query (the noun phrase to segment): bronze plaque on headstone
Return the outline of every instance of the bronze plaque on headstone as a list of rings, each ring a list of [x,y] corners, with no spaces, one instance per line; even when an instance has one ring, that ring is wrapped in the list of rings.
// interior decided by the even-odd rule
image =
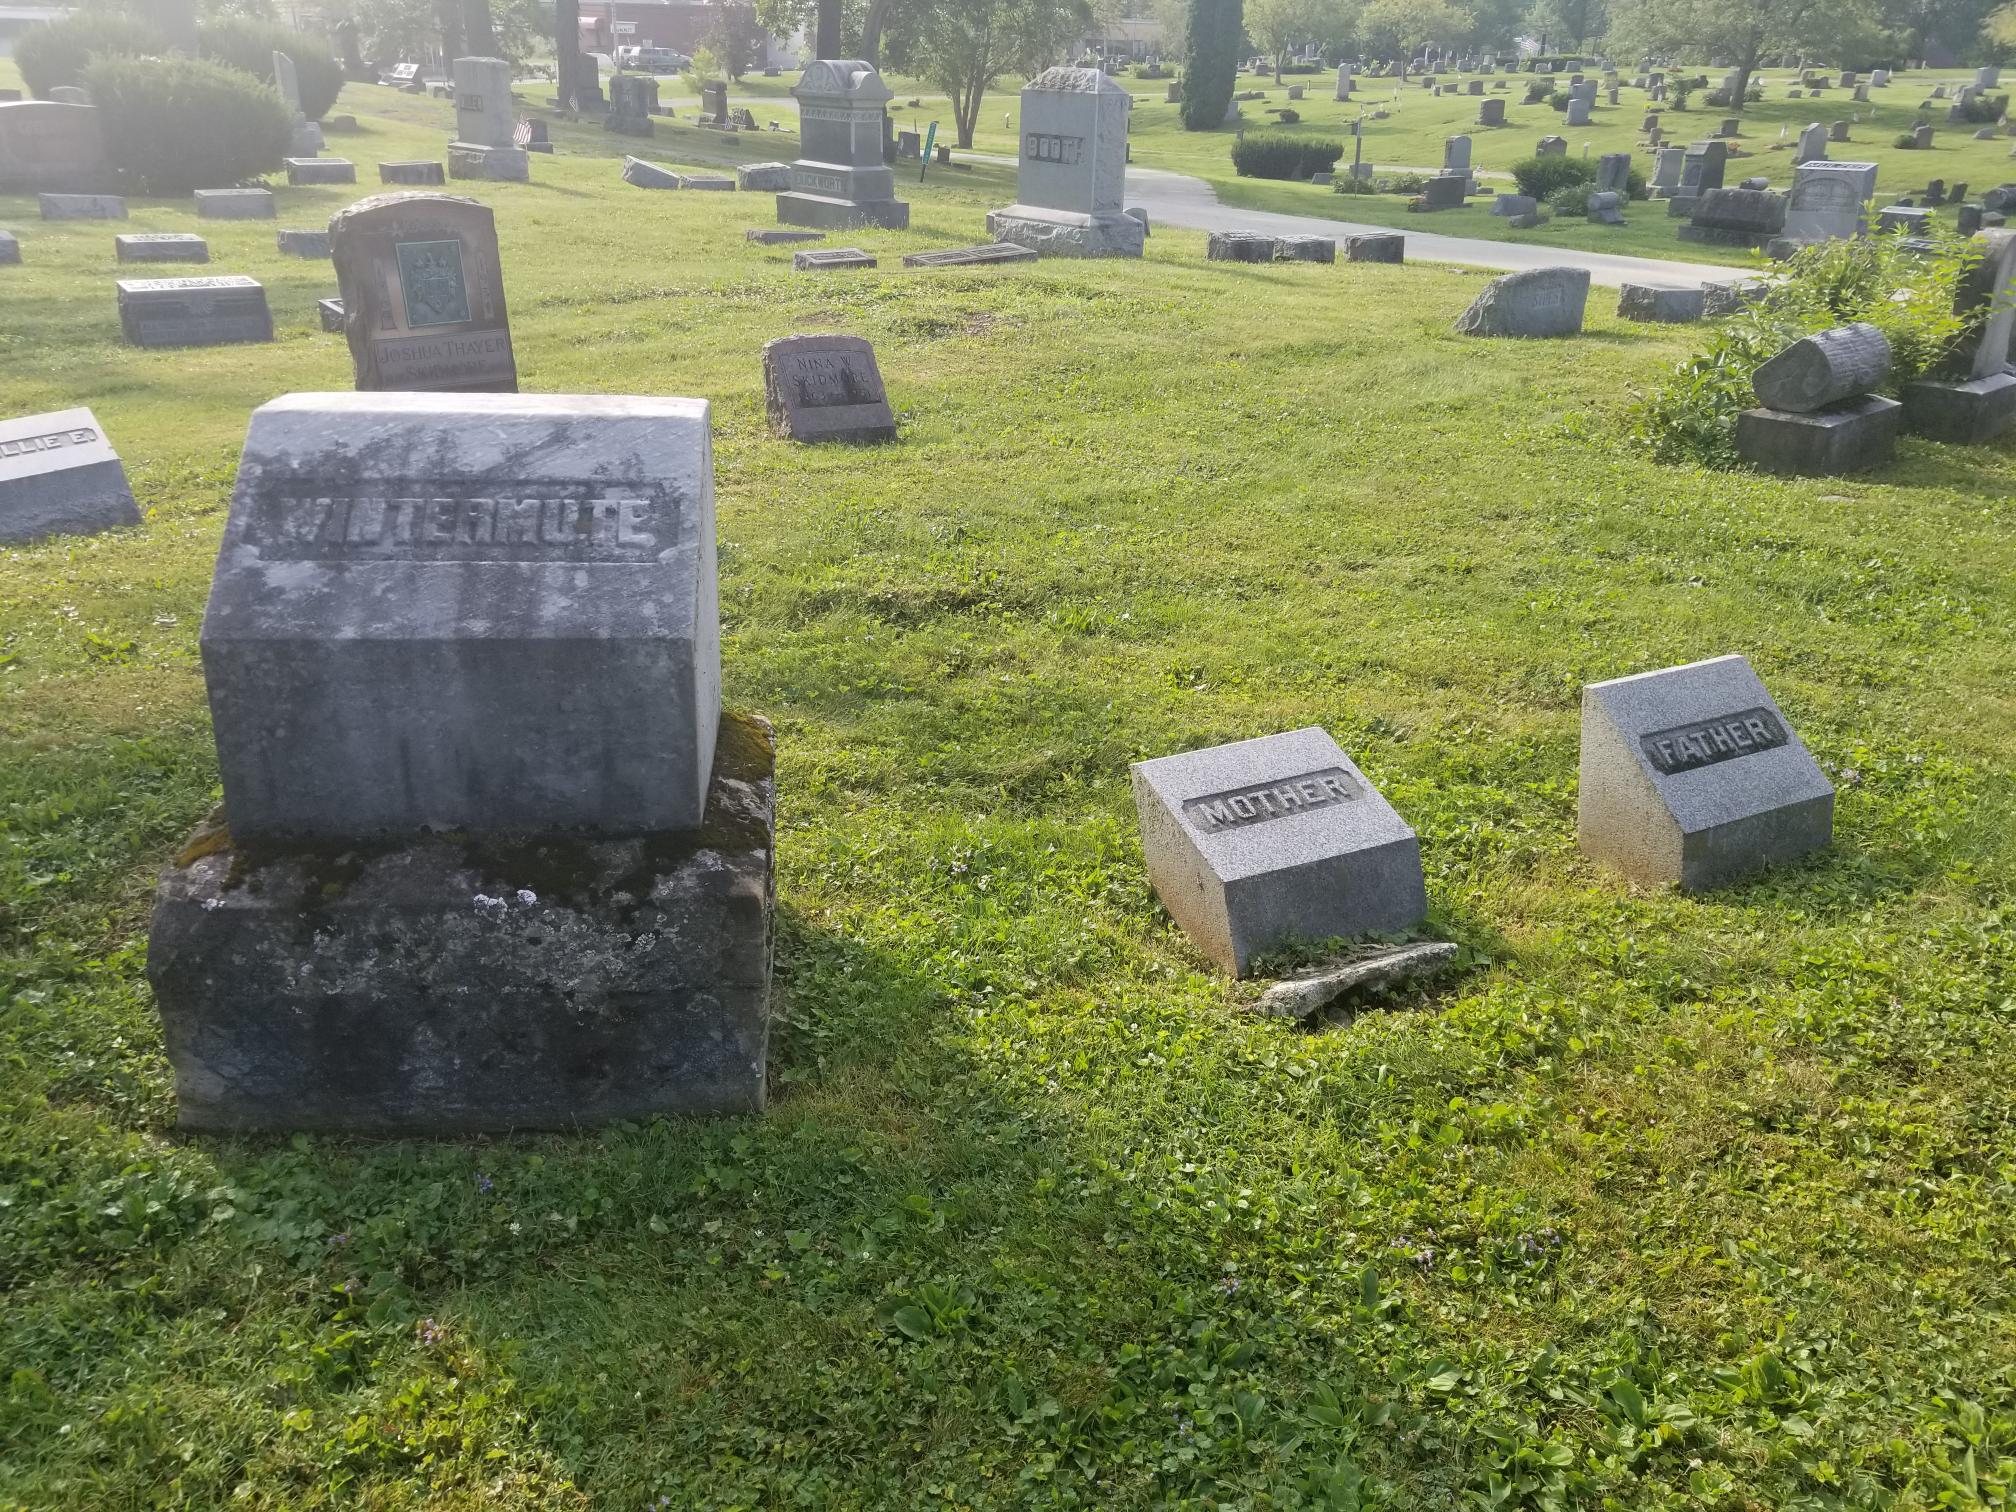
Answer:
[[[480,202],[459,196],[415,193],[371,196],[335,214],[329,226],[357,389],[474,392],[516,392],[517,380],[492,211]]]

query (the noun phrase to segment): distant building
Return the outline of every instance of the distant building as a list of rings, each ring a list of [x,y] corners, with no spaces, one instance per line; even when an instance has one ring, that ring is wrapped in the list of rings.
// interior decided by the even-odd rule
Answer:
[[[1105,24],[1103,30],[1087,31],[1079,45],[1077,56],[1097,56],[1112,60],[1122,59],[1135,60],[1162,56],[1164,48],[1162,27],[1147,0],[1127,0],[1119,16]]]
[[[606,43],[590,50],[609,51],[619,47],[642,46],[665,48],[688,55],[707,45],[708,36],[716,28],[723,6],[704,0],[579,0],[584,46],[591,36]],[[756,67],[792,68],[799,61],[785,39],[765,34],[757,50]]]

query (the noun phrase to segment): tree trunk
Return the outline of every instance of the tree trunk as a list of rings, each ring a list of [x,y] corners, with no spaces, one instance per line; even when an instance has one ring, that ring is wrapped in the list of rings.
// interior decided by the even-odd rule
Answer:
[[[494,58],[500,55],[494,32],[488,0],[462,0],[465,40],[471,51],[471,55]]]
[[[444,64],[451,69],[454,58],[468,55],[464,46],[463,21],[458,0],[435,0],[435,17],[440,35]]]
[[[555,21],[556,95],[564,111],[578,110],[577,89],[577,64],[579,40],[579,0],[555,0]]]
[[[831,59],[840,57],[842,46],[841,26],[842,16],[841,0],[817,0],[817,6],[814,50],[816,59]]]
[[[864,17],[860,54],[862,59],[879,68],[880,37],[885,23],[889,0],[871,0]]]
[[[1738,67],[1737,88],[1731,92],[1730,108],[1732,112],[1740,116],[1743,112],[1752,71],[1751,65],[1745,64]]]

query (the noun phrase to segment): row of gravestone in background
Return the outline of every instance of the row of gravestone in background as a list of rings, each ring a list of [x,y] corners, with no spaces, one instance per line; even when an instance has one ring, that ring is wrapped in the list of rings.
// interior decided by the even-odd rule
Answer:
[[[749,1112],[764,1106],[774,903],[774,760],[767,725],[722,711],[710,424],[703,400],[369,392],[287,395],[253,414],[199,640],[225,802],[162,874],[147,956],[185,1126],[212,1129],[332,1129],[400,1133],[569,1126],[662,1113]],[[1133,775],[1145,865],[1160,898],[1206,956],[1236,974],[1288,942],[1414,928],[1428,907],[1417,837],[1354,762],[1318,729],[1138,763]],[[1591,686],[1584,695],[1579,833],[1590,855],[1637,881],[1710,888],[1827,845],[1834,792],[1745,661],[1727,658]],[[45,418],[58,431],[0,442],[0,458],[61,456],[77,470],[118,471],[86,411]],[[848,387],[850,352],[816,343],[765,353],[774,389]]]

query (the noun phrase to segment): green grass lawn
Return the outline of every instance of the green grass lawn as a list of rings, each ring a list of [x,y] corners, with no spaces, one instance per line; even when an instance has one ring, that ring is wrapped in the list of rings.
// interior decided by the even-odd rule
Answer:
[[[1207,264],[1201,235],[1158,231],[1144,260],[811,276],[741,234],[773,220],[767,196],[639,192],[616,181],[625,140],[564,123],[529,185],[457,185],[496,206],[521,381],[528,391],[703,395],[715,405],[726,699],[775,720],[779,742],[779,1015],[767,1118],[465,1142],[182,1138],[142,968],[152,878],[218,796],[196,637],[248,411],[281,392],[348,386],[347,354],[314,318],[331,270],[277,255],[270,223],[203,222],[214,265],[267,282],[280,339],[259,347],[140,353],[117,343],[112,233],[198,226],[186,202],[136,201],[130,223],[39,223],[27,198],[0,198],[26,261],[0,271],[0,414],[90,404],[122,452],[147,519],[139,529],[0,553],[0,1503],[18,1508],[1269,1507],[1952,1508],[2005,1505],[2016,1473],[2016,534],[2016,454],[1904,441],[1896,464],[1858,478],[1795,483],[1656,466],[1626,440],[1627,403],[1699,333],[1618,323],[1601,297],[1579,340],[1489,344],[1449,329],[1486,275],[1430,266]],[[1314,1031],[1251,1018],[1157,907],[1144,877],[1125,771],[1130,760],[1314,723],[1330,730],[1421,834],[1435,936],[1463,944],[1460,970]],[[1800,866],[1702,898],[1629,889],[1588,866],[1573,844],[1579,689],[1585,681],[1743,651],[1841,789],[1834,849]],[[758,354],[766,338],[841,329],[875,342],[904,438],[876,451],[795,448],[765,431]],[[977,240],[1014,174],[987,165],[913,186],[914,230],[846,238],[883,252]],[[329,141],[360,164],[442,152],[446,103],[349,89],[363,132]],[[642,149],[672,164],[789,154],[680,126]],[[348,191],[280,188],[280,226],[319,224]]]

